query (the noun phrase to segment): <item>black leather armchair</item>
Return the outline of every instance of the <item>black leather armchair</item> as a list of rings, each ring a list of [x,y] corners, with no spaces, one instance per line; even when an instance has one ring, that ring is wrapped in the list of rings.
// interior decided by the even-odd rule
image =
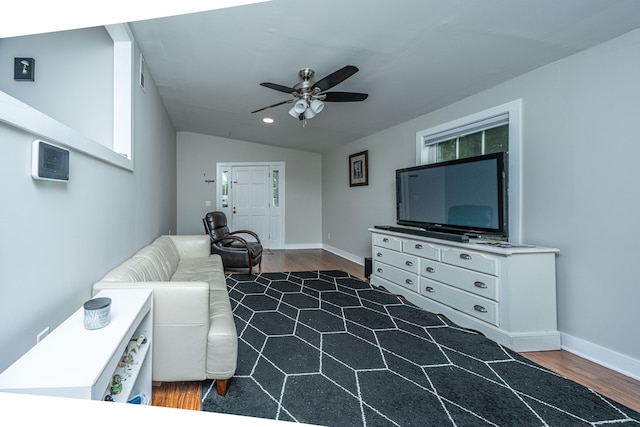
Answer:
[[[225,213],[218,211],[207,213],[203,219],[205,231],[211,238],[211,253],[220,255],[222,259],[224,268],[248,268],[251,275],[253,267],[257,265],[261,273],[261,264],[263,248],[259,238],[257,234],[248,230],[242,230],[230,231],[227,224],[227,219]],[[253,236],[255,241],[248,241],[244,238],[239,236],[243,234]]]

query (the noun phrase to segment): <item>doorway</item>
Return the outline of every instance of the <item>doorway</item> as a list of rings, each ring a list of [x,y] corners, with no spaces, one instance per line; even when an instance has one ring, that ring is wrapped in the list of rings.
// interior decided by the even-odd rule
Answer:
[[[284,208],[285,204],[284,191],[284,162],[248,163],[217,163],[217,189],[216,203],[217,209],[225,213],[227,217],[230,230],[251,230],[258,234],[264,248],[275,249],[282,249],[284,244]]]

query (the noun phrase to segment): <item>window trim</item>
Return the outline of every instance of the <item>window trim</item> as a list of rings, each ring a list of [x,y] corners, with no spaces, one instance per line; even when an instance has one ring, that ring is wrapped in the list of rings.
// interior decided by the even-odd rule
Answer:
[[[133,61],[134,52],[133,45],[134,38],[128,24],[116,24],[104,26],[113,41],[113,137],[112,150],[120,155],[132,160],[133,146],[133,139],[132,135],[133,129],[133,74],[134,70]]]
[[[509,200],[508,204],[509,226],[509,240],[514,243],[521,243],[522,239],[522,174],[521,170],[522,156],[522,100],[519,99],[491,108],[420,131],[416,132],[416,165],[426,164],[423,161],[424,146],[426,141],[438,142],[441,136],[450,135],[461,129],[472,128],[477,124],[508,113],[509,133],[509,170],[508,182]]]

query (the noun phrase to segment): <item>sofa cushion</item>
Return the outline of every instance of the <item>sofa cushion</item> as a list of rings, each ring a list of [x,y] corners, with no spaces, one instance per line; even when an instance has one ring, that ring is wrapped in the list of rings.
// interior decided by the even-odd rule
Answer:
[[[104,276],[101,281],[122,281],[126,282],[155,281],[162,281],[159,272],[150,259],[143,257],[134,257],[127,260]]]
[[[179,263],[179,254],[173,243],[169,238],[161,236],[150,245],[143,248],[134,255],[134,258],[146,258],[151,264],[157,273],[160,281],[169,281],[176,270]]]
[[[165,235],[157,238],[152,244],[152,246],[157,247],[163,252],[161,254],[171,276],[175,272],[177,268],[181,258],[178,250],[172,238]]]
[[[139,259],[130,258],[106,274],[100,281],[119,282],[139,282],[144,280],[143,271],[137,267],[142,261]]]
[[[146,261],[145,265],[151,266],[158,277],[157,281],[158,280],[163,281],[169,281],[171,275],[166,265],[163,261],[161,254],[161,252],[157,247],[147,246],[134,255],[134,258],[142,258]]]
[[[226,284],[224,280],[224,271],[221,258],[217,255],[212,255],[205,259],[201,258],[189,258],[181,260],[176,271],[170,281],[205,281],[210,285],[210,289],[226,290]]]

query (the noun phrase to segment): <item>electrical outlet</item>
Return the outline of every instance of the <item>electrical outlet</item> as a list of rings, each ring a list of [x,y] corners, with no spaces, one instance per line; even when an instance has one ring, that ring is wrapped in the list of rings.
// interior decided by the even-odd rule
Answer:
[[[39,333],[36,338],[36,343],[38,343],[48,335],[50,331],[50,329],[51,328],[47,327]]]
[[[331,233],[328,233],[327,237],[329,241],[331,238]]]

